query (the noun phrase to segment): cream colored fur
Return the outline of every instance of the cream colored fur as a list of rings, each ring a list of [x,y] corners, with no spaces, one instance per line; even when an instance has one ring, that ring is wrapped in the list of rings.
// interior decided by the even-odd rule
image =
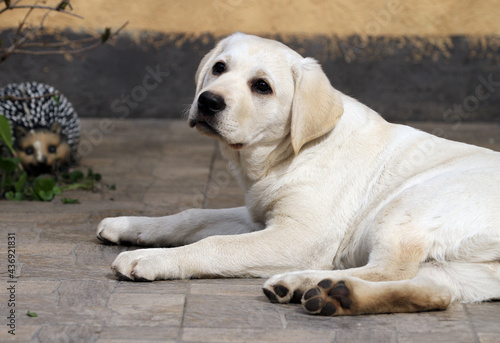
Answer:
[[[322,305],[316,309],[305,295],[302,300],[307,312],[331,314],[325,304],[334,304],[336,314],[351,314],[416,311],[445,308],[452,301],[481,301],[500,297],[500,153],[478,147],[439,138],[406,126],[390,124],[368,107],[334,89],[315,60],[301,56],[281,43],[238,33],[223,40],[204,58],[196,75],[196,95],[189,114],[189,122],[203,133],[218,137],[223,154],[232,166],[246,193],[246,207],[222,210],[194,209],[161,218],[131,217],[107,218],[98,225],[97,234],[100,239],[115,243],[126,242],[143,246],[172,247],[137,250],[121,253],[111,266],[118,277],[133,280],[157,280],[212,276],[233,277],[272,277],[264,284],[264,291],[271,301],[289,302],[294,294],[303,294],[323,280],[346,285],[351,305],[326,289],[318,288]],[[206,91],[223,96],[226,106],[224,110],[210,117],[199,112],[197,103],[199,94]],[[259,94],[251,86],[256,79],[265,81],[273,89],[271,94]],[[219,76],[211,71],[216,62],[223,62],[227,68]]]

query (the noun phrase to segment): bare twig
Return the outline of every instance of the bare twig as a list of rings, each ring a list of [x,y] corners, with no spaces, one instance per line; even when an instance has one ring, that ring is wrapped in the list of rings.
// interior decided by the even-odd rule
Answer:
[[[8,5],[4,8],[0,10],[0,14],[8,10],[23,9],[43,9],[51,11],[54,11],[69,15],[74,16],[80,19],[83,19],[83,17],[77,14],[67,11],[66,11],[62,8],[60,8],[61,3],[58,7],[54,7],[42,5]],[[15,2],[18,3],[19,1]]]
[[[69,40],[62,42],[55,42],[51,43],[43,42],[31,42],[25,43],[24,42],[23,47],[35,47],[54,48],[63,47],[67,46],[80,45],[92,42],[96,40],[96,38],[94,37],[88,37],[90,38],[86,38],[74,40]]]
[[[123,24],[120,28],[113,32],[110,28],[106,28],[100,37],[94,37],[50,43],[44,42],[32,42],[36,37],[40,35],[44,28],[45,20],[51,12],[58,12],[75,16],[79,18],[84,18],[80,16],[65,10],[67,8],[73,9],[69,0],[61,0],[57,6],[38,5],[38,0],[32,5],[18,5],[22,0],[18,0],[13,3],[9,0],[0,0],[0,4],[5,3],[5,8],[0,9],[0,15],[8,10],[23,9],[29,9],[18,26],[14,37],[11,44],[8,48],[0,48],[0,63],[13,54],[47,55],[54,54],[78,54],[98,47],[119,34],[128,23]],[[34,10],[46,10],[46,12],[40,21],[39,25],[34,27],[26,27],[26,22]],[[32,48],[42,48],[38,50]]]
[[[104,33],[100,37],[94,38],[88,38],[79,40],[64,42],[57,43],[53,43],[55,48],[56,47],[60,49],[54,50],[31,50],[19,48],[15,48],[10,51],[10,54],[17,54],[40,55],[55,55],[76,54],[91,50],[96,48],[104,44],[109,40],[117,36],[129,22],[125,22],[119,29],[112,33],[107,34],[109,29],[106,29]],[[81,45],[82,42],[87,43],[93,43],[87,46],[79,48],[74,48],[69,50],[61,49],[61,48],[70,47],[73,45]],[[37,46],[35,45],[29,45],[30,43],[21,45],[24,47]],[[42,47],[44,43],[31,43],[31,44],[42,44]],[[50,45],[46,46],[50,48]]]

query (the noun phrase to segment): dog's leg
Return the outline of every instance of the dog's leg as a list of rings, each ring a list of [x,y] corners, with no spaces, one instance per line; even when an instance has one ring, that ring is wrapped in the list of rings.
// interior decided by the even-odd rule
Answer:
[[[396,281],[367,281],[350,274],[358,274],[362,278],[361,268],[357,272],[350,273],[350,270],[336,271],[309,271],[292,273],[279,276],[280,280],[272,278],[264,285],[264,292],[272,302],[276,302],[285,295],[295,295],[290,299],[297,300],[302,293],[301,301],[304,309],[310,314],[331,315],[351,315],[402,312],[412,312],[434,310],[444,310],[452,300],[451,292],[444,283],[429,277],[429,270],[419,272],[413,279]],[[444,273],[435,268],[434,273]]]
[[[452,297],[452,301],[471,302],[476,302],[495,299],[500,300],[500,261],[482,262],[475,262],[455,261],[453,262],[435,262],[423,264],[419,274],[424,274],[428,277],[438,282],[451,291]]]
[[[347,277],[341,280],[335,278],[326,278],[318,282],[317,286],[306,291],[302,298],[302,304],[305,310],[311,314],[334,315],[343,315],[425,311],[432,310],[443,310],[453,301],[474,302],[500,298],[500,262],[493,262],[476,263],[458,262],[432,262],[424,263],[415,277],[409,280],[382,282],[367,281],[352,277]]]
[[[312,270],[275,275],[266,282],[263,289],[270,301],[283,303],[292,302],[299,302],[306,291],[314,287],[324,279],[332,278],[337,281],[352,277],[368,281],[392,281],[407,280],[416,276],[420,265],[426,258],[430,241],[425,235],[420,235],[418,231],[402,229],[393,230],[399,225],[381,225],[372,231],[369,239],[373,241],[369,247],[370,251],[369,262],[364,266],[342,270],[328,271],[316,271]]]
[[[308,271],[289,273],[270,278],[264,285],[264,292],[272,302],[284,301],[301,302],[307,313],[325,315],[347,315],[404,312],[412,312],[444,309],[453,301],[475,302],[491,299],[500,299],[500,261],[480,263],[452,262],[428,262],[422,264],[416,276],[408,280],[390,281],[366,281],[363,277],[370,279],[373,273],[363,274],[363,268],[337,271]]]
[[[320,281],[317,286],[306,291],[302,298],[302,306],[309,314],[334,315],[350,315],[403,312],[415,312],[433,310],[443,310],[447,308],[452,299],[450,290],[431,278],[418,274],[415,278],[409,280],[376,282],[363,280],[355,277],[335,278],[327,278]]]
[[[98,225],[96,233],[98,238],[107,243],[140,245],[145,246],[178,246],[192,243],[212,235],[231,235],[251,232],[263,228],[258,224],[253,222],[246,208],[240,207],[236,208],[218,210],[196,209],[187,210],[174,215],[162,217],[126,217],[106,218]]]
[[[312,249],[318,249],[317,235],[313,233],[309,236],[302,235],[304,228],[295,223],[287,222],[277,226],[272,224],[263,230],[239,235],[211,236],[189,245],[173,248],[166,248],[146,249],[123,252],[116,258],[112,265],[112,269],[119,278],[131,280],[157,280],[199,277],[212,277],[216,276],[229,277],[267,277],[277,273],[282,273],[304,268],[308,266],[319,269],[327,269],[330,265],[331,259],[327,257],[319,260],[309,253]],[[287,217],[279,220],[287,221]]]
[[[296,303],[300,303],[303,295],[308,290],[317,286],[320,281],[333,277],[337,279],[341,279],[349,277],[355,277],[367,281],[392,281],[410,279],[416,275],[416,269],[411,268],[405,269],[401,268],[400,270],[386,264],[376,262],[362,267],[343,270],[318,270],[307,270],[275,275],[268,279],[265,283],[263,289],[264,292],[271,302],[287,303],[289,302]],[[398,270],[397,275],[393,270]],[[414,265],[418,268],[418,262]]]

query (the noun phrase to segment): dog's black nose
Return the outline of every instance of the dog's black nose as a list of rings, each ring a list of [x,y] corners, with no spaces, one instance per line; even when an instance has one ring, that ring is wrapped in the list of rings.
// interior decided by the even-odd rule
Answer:
[[[199,95],[198,102],[198,109],[203,115],[208,116],[212,116],[223,110],[226,106],[226,104],[223,97],[217,94],[207,91],[206,91]]]

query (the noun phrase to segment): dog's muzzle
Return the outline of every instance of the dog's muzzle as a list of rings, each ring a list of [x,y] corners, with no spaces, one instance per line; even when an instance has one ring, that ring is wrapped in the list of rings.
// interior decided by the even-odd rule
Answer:
[[[196,126],[199,131],[210,136],[215,136],[224,139],[221,134],[214,125],[215,121],[215,116],[226,108],[226,104],[224,98],[220,95],[209,91],[205,91],[199,95],[197,103],[198,114],[190,120],[189,124],[192,128]],[[244,144],[242,143],[227,143],[232,149],[239,150],[243,148]]]
[[[198,100],[198,111],[204,116],[211,117],[222,111],[226,108],[226,104],[223,97],[220,95],[213,93],[209,91],[205,91],[199,95]]]

